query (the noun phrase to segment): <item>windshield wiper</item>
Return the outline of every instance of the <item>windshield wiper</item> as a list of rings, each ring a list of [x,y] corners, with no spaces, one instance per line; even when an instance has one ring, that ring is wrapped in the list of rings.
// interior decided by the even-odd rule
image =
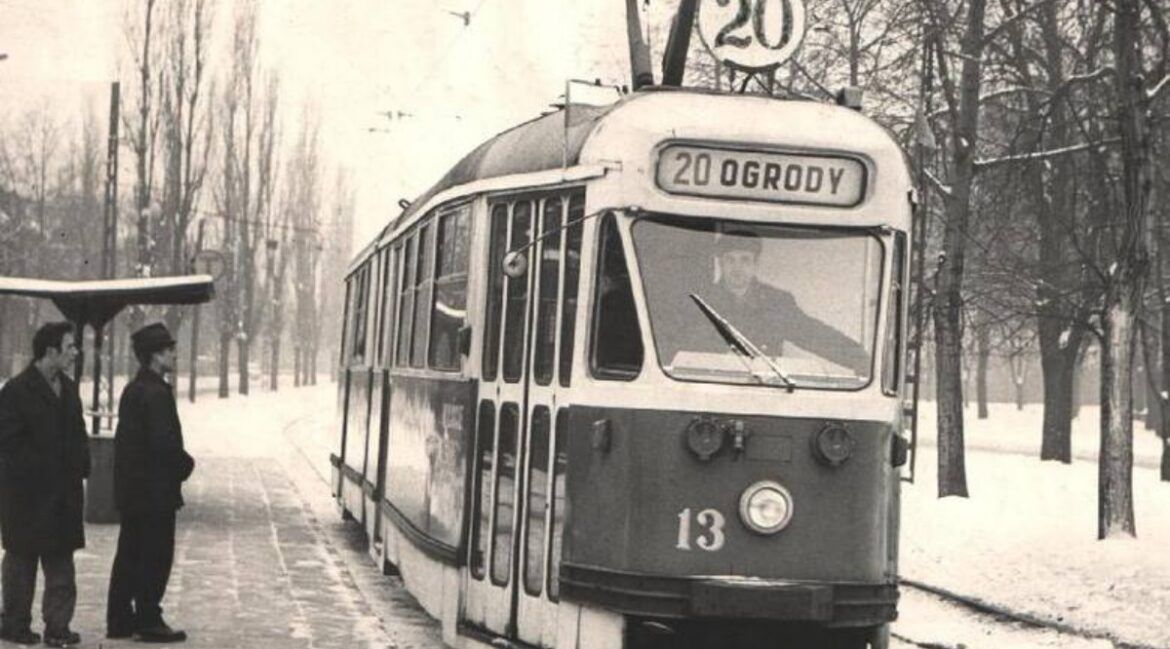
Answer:
[[[772,372],[772,376],[780,380],[790,393],[794,390],[795,384],[779,367],[779,366],[745,335],[695,293],[688,294],[701,311],[711,322],[733,351],[754,361],[762,360]],[[753,366],[747,363],[747,369],[752,376],[761,382],[770,385],[774,384],[758,373]]]

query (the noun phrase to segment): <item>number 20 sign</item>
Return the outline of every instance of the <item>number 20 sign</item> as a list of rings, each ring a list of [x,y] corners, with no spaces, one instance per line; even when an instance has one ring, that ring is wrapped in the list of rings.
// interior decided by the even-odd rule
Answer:
[[[698,19],[700,36],[708,49],[720,61],[745,70],[764,70],[778,66],[790,57],[803,39],[805,28],[805,8],[802,0],[701,0]]]

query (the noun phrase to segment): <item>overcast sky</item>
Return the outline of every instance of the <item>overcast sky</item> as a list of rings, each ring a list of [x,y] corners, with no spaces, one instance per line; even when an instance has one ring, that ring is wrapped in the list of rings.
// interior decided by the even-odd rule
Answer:
[[[280,72],[285,133],[294,134],[304,101],[317,105],[323,120],[323,144],[330,163],[351,169],[359,193],[358,240],[363,242],[397,211],[398,198],[415,198],[473,146],[505,128],[538,115],[562,94],[565,80],[573,76],[627,84],[624,2],[609,0],[261,0],[262,61]],[[93,102],[104,125],[110,80],[116,78],[125,42],[121,26],[127,0],[0,0],[0,51],[10,56],[0,64],[0,119],[11,120],[24,111],[46,105],[63,119],[76,119],[86,101]],[[220,0],[220,18],[214,29],[227,32],[230,0]],[[393,122],[378,114],[383,111],[403,111],[411,116]],[[472,12],[470,26],[449,12]],[[133,179],[123,172],[122,185],[129,187]],[[132,74],[121,72],[126,84]]]

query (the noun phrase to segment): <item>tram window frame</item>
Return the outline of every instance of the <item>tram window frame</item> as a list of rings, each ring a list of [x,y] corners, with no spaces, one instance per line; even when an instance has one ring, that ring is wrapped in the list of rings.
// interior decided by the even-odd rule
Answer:
[[[482,381],[493,382],[498,378],[501,336],[503,328],[503,294],[506,277],[503,272],[502,263],[507,250],[509,219],[509,202],[492,203],[489,208],[490,218],[488,266],[486,273],[486,282],[487,296],[485,308],[485,322],[481,368]]]
[[[387,248],[388,254],[388,274],[386,278],[386,282],[383,319],[384,323],[382,352],[382,366],[386,368],[393,367],[398,329],[399,278],[401,274],[401,245]]]
[[[390,302],[388,298],[389,283],[392,278],[390,274],[391,266],[391,248],[387,247],[379,251],[380,265],[380,277],[378,293],[378,308],[376,319],[378,324],[374,358],[374,362],[381,367],[385,367],[384,350],[386,334],[390,324],[387,311],[387,307]]]
[[[481,582],[487,574],[488,558],[491,554],[492,529],[491,518],[494,511],[492,488],[494,484],[492,478],[495,465],[495,450],[496,416],[495,402],[485,399],[480,402],[477,424],[474,487],[473,493],[479,496],[473,500],[472,523],[471,554],[469,565],[472,577]]]
[[[353,313],[353,330],[350,363],[358,365],[364,364],[367,344],[368,315],[367,311],[370,291],[368,286],[369,272],[369,260],[366,260],[356,274],[355,307]]]
[[[565,216],[564,254],[562,259],[563,279],[558,370],[559,382],[562,387],[570,387],[571,383],[575,343],[577,314],[579,307],[579,294],[581,259],[584,227],[582,220],[584,216],[585,197],[583,189],[568,194],[567,210]]]
[[[413,275],[417,246],[415,240],[415,232],[411,232],[404,239],[401,245],[402,251],[403,269],[398,279],[399,291],[399,299],[397,319],[398,324],[395,357],[395,365],[399,367],[405,367],[409,365],[413,316]]]
[[[904,359],[903,347],[905,335],[904,302],[908,293],[907,280],[906,255],[907,245],[905,232],[895,232],[892,252],[890,286],[886,307],[887,313],[887,332],[883,357],[882,379],[883,393],[889,396],[896,396],[901,385]]]
[[[528,345],[527,327],[529,303],[531,296],[532,264],[521,277],[507,277],[503,303],[504,309],[501,356],[501,373],[506,383],[517,383],[523,380],[525,371],[526,350]],[[508,242],[508,250],[516,250],[532,242],[533,228],[536,214],[534,199],[522,199],[511,203]],[[527,221],[527,227],[522,229],[516,227],[522,207]]]
[[[602,217],[597,237],[596,279],[594,287],[590,344],[590,366],[592,377],[602,380],[633,381],[640,375],[645,365],[646,350],[642,337],[641,324],[633,289],[628,253],[614,214],[610,212]],[[599,358],[602,341],[625,341],[635,344],[628,352],[638,356],[636,366],[606,366],[610,359]],[[606,297],[620,298],[619,292],[625,292],[631,317],[609,323],[605,322]],[[624,278],[618,275],[611,279],[610,290],[605,291],[605,280],[613,265],[614,269],[624,271]],[[603,335],[602,328],[612,326],[627,327],[625,331]],[[617,243],[616,254],[621,257],[609,258],[610,242]]]
[[[525,478],[526,490],[524,508],[526,519],[523,532],[523,584],[526,594],[535,597],[540,596],[543,590],[547,557],[548,520],[550,485],[549,465],[551,433],[551,416],[547,405],[538,405],[532,409],[528,449],[528,465]],[[541,482],[535,479],[534,470],[540,467],[544,469],[545,478]],[[539,494],[544,495],[544,505],[538,508],[534,498]],[[534,562],[532,554],[535,548],[539,553]],[[532,487],[539,484],[542,491],[538,492]],[[540,527],[533,528],[538,522]]]
[[[460,337],[467,322],[466,310],[468,302],[467,294],[470,256],[470,210],[464,206],[439,214],[435,221],[435,246],[430,307],[429,339],[427,355],[428,366],[436,370],[450,372],[461,372],[463,351],[461,347]],[[442,329],[436,336],[436,322],[443,315],[440,309],[440,295],[449,291],[454,295],[462,295],[462,302],[459,306],[465,313],[451,330]],[[444,364],[439,354],[445,350],[449,360]],[[455,233],[449,237],[448,227],[453,227]]]
[[[567,482],[568,448],[568,434],[569,410],[563,407],[558,409],[554,421],[551,455],[553,462],[549,492],[549,504],[548,545],[546,575],[547,582],[546,589],[548,599],[552,602],[559,602],[559,569],[563,555],[564,515],[566,511],[565,503]]]
[[[434,240],[435,240],[433,223],[429,219],[419,226],[418,234],[419,238],[417,262],[414,292],[414,309],[412,327],[412,345],[410,357],[410,367],[421,368],[426,366],[430,317],[430,309],[425,306],[430,304],[433,292]]]
[[[512,401],[501,404],[494,459],[492,532],[490,576],[492,583],[498,586],[507,586],[511,581],[515,524],[516,494],[516,486],[519,474],[519,442],[521,415],[518,405]],[[511,482],[508,488],[511,492],[512,506],[509,510],[513,515],[501,526],[500,518],[504,503],[501,497],[503,491],[501,483],[508,476]],[[510,449],[512,459],[509,475],[505,470],[509,468],[500,456]],[[509,436],[506,445],[505,435]]]
[[[552,383],[557,364],[557,329],[561,300],[563,245],[563,228],[565,204],[561,196],[550,196],[541,201],[540,209],[538,237],[544,237],[538,245],[539,249],[534,255],[538,261],[535,271],[536,287],[536,307],[535,311],[532,371],[535,384],[546,386]],[[555,212],[550,212],[550,208],[555,205]]]

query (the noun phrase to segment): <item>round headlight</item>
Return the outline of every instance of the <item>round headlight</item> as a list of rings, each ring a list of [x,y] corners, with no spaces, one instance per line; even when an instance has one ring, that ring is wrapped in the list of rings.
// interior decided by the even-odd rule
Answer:
[[[821,429],[814,437],[812,444],[815,457],[823,463],[832,467],[837,467],[842,465],[851,457],[855,443],[852,437],[844,427],[834,424],[830,424]]]
[[[745,525],[755,532],[762,534],[772,534],[778,532],[788,525],[792,518],[794,509],[791,495],[783,486],[773,481],[760,481],[747,488],[740,497],[740,516]]]

